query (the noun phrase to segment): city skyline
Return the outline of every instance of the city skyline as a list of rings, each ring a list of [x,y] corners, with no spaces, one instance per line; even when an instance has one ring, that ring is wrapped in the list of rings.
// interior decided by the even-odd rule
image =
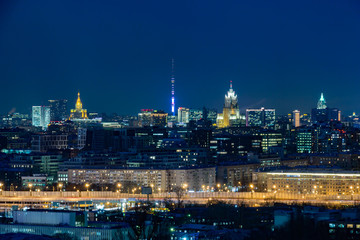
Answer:
[[[20,4],[13,2],[1,3],[2,14],[0,29],[2,35],[0,39],[0,79],[4,84],[0,112],[6,113],[14,109],[19,112],[30,111],[32,105],[45,104],[48,99],[68,99],[70,107],[78,90],[83,93],[83,100],[89,111],[128,114],[134,114],[143,108],[157,108],[169,112],[171,65],[171,58],[176,59],[176,105],[184,107],[205,107],[222,109],[223,95],[228,89],[228,80],[233,80],[241,111],[247,108],[274,108],[281,114],[291,113],[295,108],[308,113],[318,99],[319,93],[324,92],[329,106],[341,109],[345,113],[360,112],[357,103],[360,73],[358,69],[359,61],[360,20],[357,14],[360,4],[356,2],[344,2],[306,1],[297,4],[281,1],[275,5],[264,1],[257,3],[240,3],[235,1],[222,5],[185,2],[181,3],[162,2],[157,5],[150,3],[119,3],[99,4],[89,1],[85,4],[73,2],[70,9],[67,3],[40,2],[36,5],[30,3]]]

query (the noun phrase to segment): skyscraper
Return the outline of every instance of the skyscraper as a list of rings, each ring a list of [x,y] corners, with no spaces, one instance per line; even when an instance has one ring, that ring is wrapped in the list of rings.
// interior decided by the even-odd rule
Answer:
[[[189,123],[189,115],[190,111],[189,108],[179,107],[178,110],[178,122],[181,123],[185,124]]]
[[[321,96],[317,104],[317,109],[325,109],[327,108],[325,99],[324,98],[323,93],[321,93]]]
[[[316,122],[321,122],[336,121],[340,121],[341,119],[341,112],[339,109],[335,108],[329,108],[327,107],[325,99],[323,93],[321,93],[321,96],[317,104],[317,108],[313,108],[311,114],[311,121],[315,123]]]
[[[46,106],[33,106],[32,109],[32,125],[36,127],[42,127],[42,129],[46,130],[48,125],[50,122],[50,107]]]
[[[240,113],[238,103],[238,99],[236,94],[232,87],[232,81],[230,81],[230,88],[226,95],[225,96],[225,101],[222,114],[218,114],[217,121],[217,125],[220,129],[221,128],[232,126],[238,124],[240,124]]]
[[[87,113],[87,109],[83,109],[83,106],[80,98],[80,94],[78,91],[78,97],[75,105],[75,109],[71,109],[70,119],[88,119]]]
[[[300,125],[300,111],[298,110],[294,110],[293,113],[293,126],[295,127],[299,127]]]
[[[67,104],[68,100],[64,99],[60,99],[62,100],[48,100],[50,108],[50,113],[51,117],[50,120],[53,121],[61,121],[66,119],[67,117]]]

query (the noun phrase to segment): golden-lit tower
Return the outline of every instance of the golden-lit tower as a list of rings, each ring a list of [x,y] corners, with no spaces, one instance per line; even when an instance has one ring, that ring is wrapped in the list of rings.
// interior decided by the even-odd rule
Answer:
[[[83,105],[82,104],[80,97],[80,92],[78,92],[78,97],[75,105],[75,109],[71,109],[70,118],[71,119],[88,119],[87,112],[87,110],[82,108]]]
[[[238,124],[240,121],[240,113],[238,103],[238,99],[236,94],[232,87],[232,81],[230,81],[230,88],[226,95],[225,96],[225,101],[223,109],[223,113],[218,114],[217,119],[217,125],[219,128],[223,128],[233,126],[234,124]]]

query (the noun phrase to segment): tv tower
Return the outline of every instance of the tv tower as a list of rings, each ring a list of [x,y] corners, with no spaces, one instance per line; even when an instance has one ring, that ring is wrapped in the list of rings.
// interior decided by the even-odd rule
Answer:
[[[173,116],[175,116],[175,92],[174,88],[175,83],[174,68],[174,60],[172,57],[172,65],[171,82],[171,111]]]

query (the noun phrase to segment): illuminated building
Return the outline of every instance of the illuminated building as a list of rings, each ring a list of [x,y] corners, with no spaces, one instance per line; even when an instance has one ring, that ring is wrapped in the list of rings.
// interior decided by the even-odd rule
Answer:
[[[293,126],[295,127],[299,127],[300,125],[300,111],[298,110],[294,110],[293,113]]]
[[[171,169],[153,169],[133,168],[95,169],[88,169],[84,168],[78,169],[68,169],[68,179],[69,183],[82,184],[86,183],[93,184],[111,184],[132,182],[139,186],[151,186],[158,191],[163,192],[171,191],[172,188],[176,186],[185,187],[185,185],[187,190],[198,191],[202,190],[202,185],[210,188],[215,186],[216,172],[214,167],[206,167],[202,168],[194,167],[195,168]]]
[[[32,125],[36,127],[42,127],[45,131],[50,123],[50,107],[46,106],[33,106],[32,109]]]
[[[178,110],[178,122],[184,124],[190,123],[189,122],[189,115],[190,111],[189,108],[179,107]]]
[[[271,148],[277,147],[281,147],[282,146],[283,138],[282,134],[279,132],[274,131],[270,130],[266,130],[258,134],[259,135],[262,137],[261,145],[263,153],[270,153]]]
[[[153,109],[141,109],[141,111],[142,112],[138,113],[138,121],[139,127],[141,127],[150,126],[151,122],[151,114],[153,111]]]
[[[201,109],[189,109],[189,121],[197,121],[203,118],[203,110]]]
[[[325,109],[327,108],[325,99],[323,95],[323,93],[321,93],[321,96],[317,104],[317,109]]]
[[[313,108],[311,114],[311,118],[312,122],[316,123],[317,122],[322,122],[337,121],[341,121],[341,112],[339,109],[335,108],[328,108],[326,104],[325,98],[324,97],[322,92],[321,95],[321,96],[317,104],[317,108]]]
[[[225,103],[223,108],[223,112],[222,114],[218,114],[217,119],[217,126],[220,128],[224,128],[240,124],[241,119],[240,114],[238,103],[238,99],[236,94],[232,87],[232,81],[230,81],[230,88],[226,95],[225,96]]]
[[[298,129],[296,133],[296,145],[297,153],[312,153],[314,149],[314,142],[313,133],[312,129],[304,128],[300,129]]]
[[[48,100],[50,108],[50,120],[53,121],[61,121],[66,119],[67,117],[67,100],[65,99],[61,99],[63,100]]]
[[[82,108],[84,107],[83,106],[80,97],[80,93],[78,93],[78,97],[75,105],[75,109],[71,109],[70,119],[88,119],[87,112],[87,110]]]
[[[139,127],[153,126],[157,126],[162,127],[166,126],[167,122],[168,114],[163,111],[159,110],[147,109],[142,109],[140,113],[138,113],[138,123]]]
[[[259,191],[266,191],[271,192],[275,191],[279,193],[310,194],[333,195],[347,195],[358,194],[360,191],[360,172],[348,171],[342,171],[319,169],[295,169],[293,170],[280,170],[269,172],[258,172],[253,174]]]
[[[158,110],[154,110],[151,114],[151,126],[165,127],[167,125],[167,121],[168,113],[163,112],[165,111]]]
[[[250,126],[267,127],[273,127],[275,123],[275,109],[269,109],[262,108],[258,109],[247,109],[246,112],[246,126]]]

